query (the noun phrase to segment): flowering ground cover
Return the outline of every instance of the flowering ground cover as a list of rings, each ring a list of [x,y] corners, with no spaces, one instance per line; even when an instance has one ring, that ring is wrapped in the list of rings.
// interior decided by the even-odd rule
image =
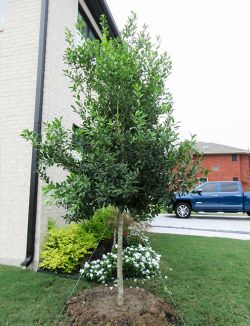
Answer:
[[[161,255],[161,268],[163,279],[156,278],[148,280],[125,280],[125,287],[143,287],[158,296],[162,297],[174,307],[184,320],[179,319],[179,325],[198,326],[204,325],[217,326],[233,325],[250,326],[250,284],[249,280],[250,266],[249,254],[250,250],[250,242],[246,241],[214,238],[207,238],[161,234],[151,234],[150,238],[153,249]],[[62,278],[55,275],[49,275],[41,273],[36,273],[12,267],[0,266],[0,325],[8,326],[12,325],[25,326],[52,326],[57,319],[64,304],[76,281],[71,279]],[[89,287],[94,284],[81,281],[76,291]]]
[[[159,276],[160,268],[160,256],[153,250],[149,244],[145,246],[140,244],[136,245],[132,245],[128,247],[124,248],[123,255],[123,275],[125,279],[131,278],[135,279],[136,278],[149,279],[153,277]],[[116,276],[117,266],[117,252],[116,254],[117,244],[112,252],[105,254],[101,259],[95,260],[91,262],[86,262],[80,272],[82,274],[82,278],[90,281],[94,281],[104,284],[113,280],[115,280]]]

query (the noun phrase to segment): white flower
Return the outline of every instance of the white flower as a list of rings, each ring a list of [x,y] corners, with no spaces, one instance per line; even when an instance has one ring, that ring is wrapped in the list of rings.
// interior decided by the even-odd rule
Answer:
[[[127,267],[128,273],[125,277],[133,278],[133,271],[136,271],[137,275],[141,278],[146,278],[150,279],[151,276],[159,275],[159,269],[160,255],[157,255],[155,251],[151,248],[149,242],[148,242],[146,247],[142,240],[143,246],[140,242],[140,244],[130,246],[124,249],[123,254],[123,265]],[[108,276],[111,270],[116,268],[116,262],[117,254],[113,252],[105,254],[101,259],[89,263],[85,263],[84,267],[79,273],[84,273],[85,277],[98,282],[105,283],[114,279],[113,275]],[[136,236],[142,239],[142,235],[136,231]],[[137,279],[134,279],[134,282],[137,282]]]
[[[76,150],[72,150],[71,153],[72,156],[75,161],[80,161],[82,158],[81,153],[77,152]]]

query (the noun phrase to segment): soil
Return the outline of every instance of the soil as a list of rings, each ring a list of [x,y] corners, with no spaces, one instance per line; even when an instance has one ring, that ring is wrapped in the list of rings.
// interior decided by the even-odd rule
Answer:
[[[80,293],[75,297],[71,298],[67,304],[67,313],[69,317],[69,325],[72,326],[134,326],[174,326],[177,322],[177,315],[173,308],[161,299],[148,292],[143,289],[127,288],[124,289],[124,304],[121,308],[116,305],[117,289],[115,288],[111,290],[107,287],[102,286],[97,288],[88,289]]]

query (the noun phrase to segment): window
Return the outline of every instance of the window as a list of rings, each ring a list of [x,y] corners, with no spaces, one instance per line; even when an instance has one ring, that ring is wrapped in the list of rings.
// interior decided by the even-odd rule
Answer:
[[[238,192],[238,184],[230,182],[224,182],[226,183],[221,183],[221,192]]]
[[[96,34],[88,19],[84,14],[81,8],[79,8],[78,13],[78,18],[83,21],[84,26],[82,31],[84,36],[86,39],[89,38],[93,40],[93,39],[97,38],[96,35]]]
[[[237,161],[237,154],[232,154],[232,161]]]
[[[197,189],[202,189],[202,193],[215,192],[217,191],[217,188],[216,183],[207,183],[209,184],[204,184],[198,187]]]
[[[214,165],[212,169],[212,170],[216,172],[219,171],[219,166],[218,165]]]
[[[233,181],[238,181],[238,177],[233,177]]]

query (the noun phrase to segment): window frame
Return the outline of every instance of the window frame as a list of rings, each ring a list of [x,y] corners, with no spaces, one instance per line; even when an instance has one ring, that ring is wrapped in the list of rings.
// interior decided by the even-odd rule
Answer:
[[[232,161],[238,161],[238,155],[236,154],[232,154]]]
[[[81,5],[80,4],[79,2],[78,4],[78,15],[81,15],[82,16],[84,21],[85,21],[87,27],[91,32],[94,36],[94,38],[89,38],[92,39],[100,39],[100,38],[94,27],[89,18],[84,11]],[[89,37],[88,34],[87,37]]]
[[[212,171],[214,172],[218,172],[220,169],[219,165],[215,164],[214,166],[213,164]]]

